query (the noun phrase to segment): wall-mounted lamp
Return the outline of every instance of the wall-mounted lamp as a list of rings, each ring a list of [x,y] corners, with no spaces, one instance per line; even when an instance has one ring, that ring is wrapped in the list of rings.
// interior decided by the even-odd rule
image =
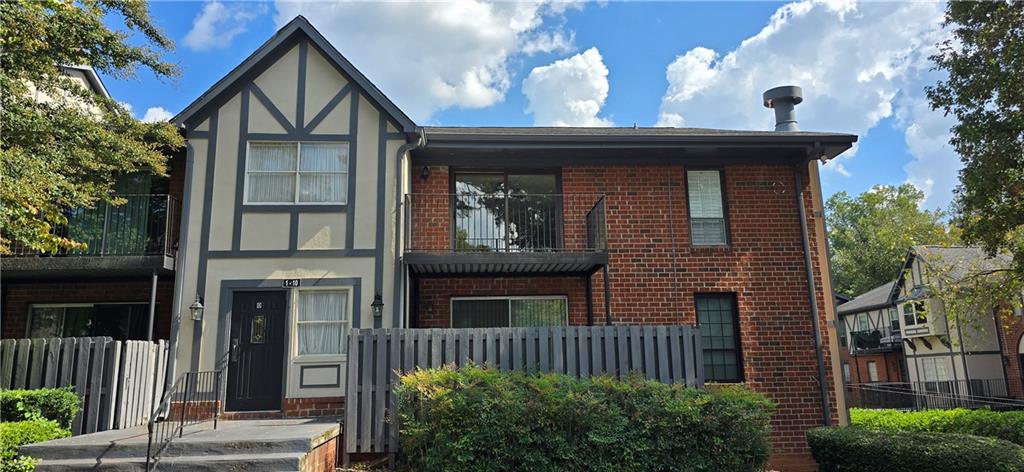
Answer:
[[[422,166],[421,171],[421,177],[423,180],[427,180],[429,178],[430,174],[430,167],[428,166]]]
[[[202,303],[202,298],[197,294],[194,302],[190,305],[189,309],[191,317],[194,321],[201,321],[203,317],[204,307]]]
[[[378,293],[377,293],[374,298],[371,304],[372,313],[375,318],[379,318],[382,317],[384,304],[382,300],[382,296]]]

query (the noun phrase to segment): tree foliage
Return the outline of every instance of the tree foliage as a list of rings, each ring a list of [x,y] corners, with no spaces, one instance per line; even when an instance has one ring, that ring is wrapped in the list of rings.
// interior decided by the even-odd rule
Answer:
[[[932,57],[938,69],[948,72],[948,78],[927,89],[932,107],[956,118],[950,142],[964,163],[955,197],[956,222],[963,230],[963,239],[970,244],[980,244],[991,256],[1004,251],[1015,256],[1011,276],[1019,280],[1024,279],[1024,2],[994,1],[990,2],[950,2],[947,7],[945,22],[953,37],[938,45],[940,51]]]
[[[931,211],[919,208],[925,194],[910,183],[897,186],[877,186],[855,198],[844,192],[835,193],[826,203],[826,214],[836,292],[857,295],[897,278],[910,246],[922,244],[951,244],[957,242],[956,232],[943,222],[946,215],[940,210]]]
[[[184,145],[181,137],[170,123],[141,123],[122,104],[80,86],[65,74],[62,66],[86,65],[115,78],[133,78],[141,67],[163,78],[177,75],[177,67],[162,60],[159,52],[169,50],[174,46],[151,21],[146,3],[140,0],[17,0],[0,2],[0,88],[2,95],[0,130],[0,253],[9,252],[12,242],[45,252],[85,246],[55,230],[67,222],[66,212],[73,208],[91,208],[100,202],[123,203],[111,194],[116,175],[137,172],[165,173],[165,151]],[[109,29],[104,20],[115,17],[125,25],[124,31]]]

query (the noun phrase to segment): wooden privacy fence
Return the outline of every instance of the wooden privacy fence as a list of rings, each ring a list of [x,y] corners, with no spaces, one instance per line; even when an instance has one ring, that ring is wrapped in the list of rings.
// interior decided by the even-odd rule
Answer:
[[[347,375],[344,441],[344,461],[353,453],[397,453],[397,429],[388,424],[389,414],[397,409],[392,389],[400,372],[449,364],[464,365],[467,361],[491,365],[505,371],[556,372],[582,378],[598,375],[621,377],[632,372],[640,372],[648,378],[663,382],[703,386],[703,361],[699,328],[687,326],[575,326],[565,327],[453,329],[353,329],[350,334]]]
[[[72,427],[72,434],[81,434],[146,424],[155,401],[159,401],[166,372],[168,350],[166,341],[115,341],[108,337],[81,338],[5,339],[0,342],[0,389],[32,389],[70,386],[83,399],[81,412],[75,417]]]

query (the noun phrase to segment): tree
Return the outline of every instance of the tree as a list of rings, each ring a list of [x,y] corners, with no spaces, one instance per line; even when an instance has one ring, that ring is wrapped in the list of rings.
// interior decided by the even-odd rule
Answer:
[[[1024,280],[1024,2],[995,1],[991,2],[949,2],[944,25],[952,31],[952,37],[938,45],[939,51],[932,57],[937,68],[948,72],[948,78],[926,89],[931,106],[956,119],[950,143],[961,157],[964,166],[955,195],[955,223],[962,228],[964,242],[982,246],[991,257],[1003,252],[1014,256],[1009,276],[1017,280]]]
[[[855,198],[842,191],[830,197],[826,204],[826,215],[829,241],[834,272],[835,289],[840,293],[858,295],[896,278],[911,246],[922,244],[951,244],[957,242],[955,231],[942,221],[947,217],[941,210],[932,211],[921,209],[919,205],[924,198],[923,192],[909,183],[898,186],[877,186]]]
[[[177,75],[177,67],[162,60],[158,51],[173,49],[173,45],[151,21],[146,4],[140,0],[9,0],[0,3],[0,105],[0,253],[8,253],[13,242],[35,250],[52,251],[67,248],[84,248],[84,244],[55,230],[67,223],[66,212],[74,208],[90,208],[102,202],[116,205],[124,202],[111,194],[116,175],[138,172],[165,174],[165,152],[183,146],[183,139],[170,123],[147,124],[136,120],[122,104],[79,86],[63,73],[63,65],[88,65],[100,72],[118,78],[133,78],[141,67],[164,79]],[[113,31],[104,24],[107,17],[124,22],[125,31]]]

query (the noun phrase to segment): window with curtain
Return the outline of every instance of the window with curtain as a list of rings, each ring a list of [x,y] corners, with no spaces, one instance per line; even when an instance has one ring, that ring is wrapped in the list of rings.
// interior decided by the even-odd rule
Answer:
[[[299,355],[341,355],[347,353],[348,309],[347,303],[348,291],[317,291],[299,291],[297,330]]]
[[[510,297],[508,298],[461,298],[452,300],[452,328],[516,327],[567,326],[567,301],[565,297]]]
[[[743,372],[739,339],[739,328],[734,296],[730,294],[698,294],[695,298],[698,321],[700,325],[703,345],[704,370],[706,380],[714,382],[741,382]]]
[[[343,204],[347,203],[349,152],[347,143],[308,142],[250,142],[246,168],[246,203]]]
[[[727,245],[727,228],[724,209],[721,172],[717,170],[691,170],[686,172],[691,236],[691,243],[696,246],[707,245]]]

